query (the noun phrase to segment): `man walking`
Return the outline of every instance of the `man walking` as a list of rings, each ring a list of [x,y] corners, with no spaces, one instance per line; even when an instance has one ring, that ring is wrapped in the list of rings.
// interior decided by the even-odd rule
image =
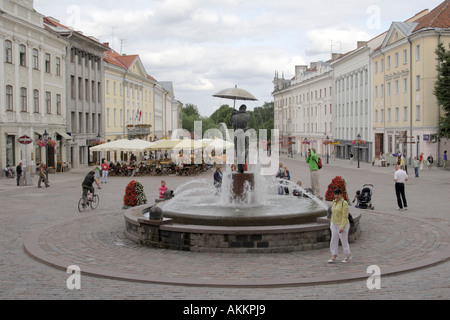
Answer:
[[[398,206],[398,210],[407,210],[407,203],[405,193],[405,182],[408,181],[408,176],[401,166],[396,166],[396,171],[394,175],[395,188]]]
[[[413,161],[413,164],[415,173],[415,177],[418,178],[419,178],[419,167],[420,163],[417,157],[418,156],[416,156]]]
[[[446,168],[447,162],[447,150],[445,150],[443,154],[443,168]]]
[[[319,175],[319,165],[318,167],[319,158],[314,148],[308,150],[308,156],[305,162],[309,164],[309,166],[311,177],[311,187],[314,195],[321,200],[322,200],[322,198],[320,194]]]

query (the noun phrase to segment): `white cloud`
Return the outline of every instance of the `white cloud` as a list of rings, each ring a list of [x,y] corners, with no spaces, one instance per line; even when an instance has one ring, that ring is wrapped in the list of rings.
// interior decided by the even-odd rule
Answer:
[[[330,59],[331,39],[334,45],[333,51],[346,52],[355,49],[357,40],[366,41],[389,28],[392,20],[403,21],[425,8],[434,9],[442,0],[399,1],[377,0],[348,0],[341,2],[322,0],[308,2],[295,0],[150,0],[146,1],[136,0],[111,0],[106,3],[99,0],[35,0],[34,5],[37,12],[57,18],[63,23],[71,22],[85,34],[99,37],[102,42],[109,42],[119,52],[121,39],[125,39],[123,52],[129,54],[139,54],[149,74],[161,81],[173,81],[176,98],[183,103],[194,103],[204,115],[214,112],[212,105],[221,105],[212,95],[220,90],[238,85],[254,94],[261,101],[249,104],[250,108],[272,100],[274,71],[284,72],[286,79],[294,74],[295,65],[308,65],[313,61]]]

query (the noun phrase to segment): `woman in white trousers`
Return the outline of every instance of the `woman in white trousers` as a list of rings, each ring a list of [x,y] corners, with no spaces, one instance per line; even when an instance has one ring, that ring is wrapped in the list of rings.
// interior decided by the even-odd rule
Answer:
[[[328,260],[329,263],[333,263],[337,260],[339,245],[339,240],[341,241],[345,257],[342,263],[348,263],[351,259],[351,254],[350,247],[348,241],[348,236],[350,228],[350,225],[348,217],[349,215],[349,209],[348,202],[343,199],[343,194],[341,189],[336,189],[334,192],[335,199],[333,202],[332,210],[331,223],[330,227],[332,235],[330,243],[330,249],[332,256],[330,260]]]

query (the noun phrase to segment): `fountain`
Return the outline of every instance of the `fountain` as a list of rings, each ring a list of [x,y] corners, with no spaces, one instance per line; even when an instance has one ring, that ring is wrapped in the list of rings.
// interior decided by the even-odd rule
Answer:
[[[141,244],[153,247],[190,251],[250,253],[255,252],[284,252],[299,251],[323,248],[329,246],[330,237],[329,222],[326,217],[328,205],[291,182],[277,179],[273,176],[261,176],[261,163],[248,165],[249,145],[249,138],[246,133],[250,117],[244,104],[238,111],[234,110],[232,118],[238,172],[232,172],[229,164],[223,173],[221,190],[218,195],[211,179],[196,179],[179,186],[175,191],[175,198],[158,204],[163,213],[163,219],[151,220],[149,208],[142,208],[129,209],[125,214],[127,237]],[[298,188],[305,196],[300,197],[277,195],[277,188],[281,182],[291,189]],[[353,242],[360,233],[359,224],[360,215],[354,217],[355,222],[350,231],[349,240]],[[227,141],[232,141],[228,134]]]

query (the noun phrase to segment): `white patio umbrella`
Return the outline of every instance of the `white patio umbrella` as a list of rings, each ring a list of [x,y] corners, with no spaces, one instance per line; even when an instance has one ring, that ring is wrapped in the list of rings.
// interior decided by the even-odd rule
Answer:
[[[111,151],[135,152],[143,152],[153,145],[153,143],[146,141],[137,139],[135,140],[120,139],[120,140],[113,141],[100,145],[90,148],[90,151],[95,151],[99,152],[104,151],[104,152]]]

